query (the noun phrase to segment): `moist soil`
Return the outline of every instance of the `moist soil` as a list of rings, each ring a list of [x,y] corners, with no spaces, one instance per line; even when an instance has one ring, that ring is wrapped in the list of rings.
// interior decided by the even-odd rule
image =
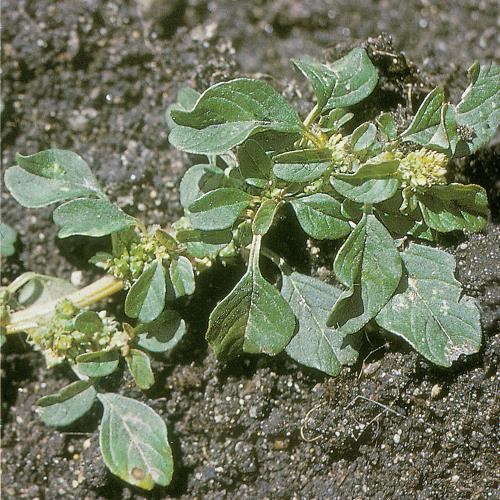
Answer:
[[[40,396],[52,393],[74,379],[69,368],[46,369],[42,358],[20,337],[10,338],[2,353],[2,492],[5,499],[236,498],[261,499],[400,498],[498,498],[498,379],[500,275],[498,208],[500,147],[497,139],[470,159],[452,165],[455,180],[482,184],[488,190],[493,216],[484,234],[448,238],[441,243],[457,257],[457,276],[481,306],[484,336],[482,352],[458,361],[451,370],[438,369],[397,341],[369,333],[359,362],[333,379],[295,364],[284,355],[244,357],[229,366],[219,365],[203,339],[208,313],[240,277],[242,266],[215,269],[202,275],[198,292],[182,309],[191,328],[171,356],[154,360],[158,382],[146,395],[136,390],[129,378],[114,389],[148,403],[166,420],[176,463],[173,484],[145,493],[118,480],[107,471],[98,452],[99,407],[70,429],[56,430],[45,427],[36,416],[34,403]],[[16,150],[26,155],[50,147],[70,149],[85,157],[112,197],[123,209],[152,223],[167,225],[181,215],[177,190],[182,173],[196,160],[169,147],[163,113],[182,85],[201,90],[216,82],[243,75],[268,80],[303,112],[311,90],[292,70],[288,59],[306,54],[330,61],[358,44],[367,47],[382,76],[380,87],[362,110],[368,115],[377,108],[396,111],[403,122],[433,86],[442,82],[454,100],[467,85],[466,70],[475,58],[483,62],[500,58],[496,20],[498,6],[494,0],[421,1],[411,0],[267,1],[143,0],[135,2],[92,1],[4,0],[2,7],[2,167],[12,165]],[[105,249],[109,241],[78,238],[58,240],[48,210],[22,210],[5,191],[2,195],[2,218],[20,233],[17,255],[2,262],[3,283],[27,269],[88,283],[99,274],[86,261],[97,250]],[[282,223],[271,240],[301,270],[328,280],[334,246],[322,244],[312,258],[305,239],[290,217]],[[119,297],[109,306],[120,315]]]

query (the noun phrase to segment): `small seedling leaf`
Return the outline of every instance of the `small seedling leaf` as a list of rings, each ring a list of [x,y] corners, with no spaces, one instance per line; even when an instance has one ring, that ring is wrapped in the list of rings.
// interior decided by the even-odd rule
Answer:
[[[296,199],[291,201],[292,207],[303,230],[310,236],[316,239],[336,239],[348,235],[351,229],[348,222],[343,217],[341,211],[341,203],[329,195],[319,193]]]
[[[126,357],[126,361],[129,369],[138,387],[144,390],[148,389],[156,382],[151,367],[150,357],[142,351],[137,349],[130,349],[128,354]]]
[[[357,359],[359,339],[354,336],[346,336],[339,332],[326,326],[326,321],[333,305],[341,293],[339,289],[320,280],[294,272],[288,274],[283,272],[283,283],[281,293],[298,319],[298,330],[286,348],[287,354],[301,364],[320,370],[332,376],[338,375],[342,366],[354,363]]]
[[[39,407],[38,412],[42,420],[46,425],[56,427],[63,427],[71,424],[81,417],[91,409],[96,398],[97,393],[91,381],[85,381],[81,380],[73,383],[65,387],[55,394],[42,397],[36,403]]]
[[[479,350],[481,339],[481,328],[478,308],[469,297],[461,297],[461,284],[454,278],[455,262],[454,258],[446,252],[410,242],[409,248],[401,254],[405,268],[405,274],[395,295],[381,311],[376,318],[377,323],[385,329],[405,339],[421,354],[434,363],[443,366],[449,366],[462,354],[472,354]]]
[[[363,123],[355,129],[351,136],[351,145],[354,152],[360,152],[365,150],[369,148],[374,144],[376,138],[377,130],[376,126],[372,123]]]
[[[394,116],[390,113],[384,113],[378,117],[377,121],[379,125],[380,130],[385,136],[387,140],[392,141],[396,139],[398,134],[397,131],[397,125]]]
[[[207,193],[197,200],[189,207],[191,224],[195,229],[199,229],[207,231],[220,230],[232,227],[244,209],[250,204],[252,197],[247,193],[235,188],[220,188]]]
[[[61,205],[54,210],[53,217],[54,223],[61,227],[58,236],[62,238],[75,235],[82,235],[98,237],[121,231],[133,225],[135,220],[109,201],[101,199],[76,199],[67,202]]]
[[[166,285],[164,267],[156,261],[149,265],[130,289],[125,300],[125,313],[132,318],[138,318],[143,322],[150,322],[157,318],[163,310],[165,305]]]
[[[173,462],[171,449],[168,440],[167,428],[162,418],[148,406],[132,399],[115,394],[107,393],[97,395],[104,407],[99,437],[101,452],[105,463],[112,473],[129,483],[150,491],[155,483],[165,487],[170,483],[173,472]]]
[[[120,356],[118,350],[111,350],[105,351],[92,352],[80,355],[76,358],[77,368],[78,372],[84,375],[92,378],[96,378],[108,376],[118,368]]]

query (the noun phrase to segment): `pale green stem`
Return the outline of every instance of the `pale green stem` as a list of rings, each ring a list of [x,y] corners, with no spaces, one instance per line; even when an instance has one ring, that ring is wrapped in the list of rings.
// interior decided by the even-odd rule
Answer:
[[[40,321],[54,314],[56,307],[63,300],[67,300],[74,304],[77,308],[83,308],[88,307],[124,289],[124,282],[111,276],[107,275],[93,283],[77,291],[52,301],[38,305],[35,305],[26,309],[15,312],[10,315],[9,322],[5,327],[5,334],[13,334],[23,332],[37,327]]]

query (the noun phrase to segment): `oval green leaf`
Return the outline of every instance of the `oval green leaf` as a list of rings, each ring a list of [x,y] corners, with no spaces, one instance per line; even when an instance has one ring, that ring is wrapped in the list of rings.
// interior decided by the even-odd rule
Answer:
[[[156,261],[149,265],[130,289],[125,300],[125,313],[132,318],[138,318],[144,322],[150,322],[157,318],[164,308],[165,304],[166,284],[164,268],[159,262]]]
[[[199,154],[220,154],[240,144],[253,134],[261,131],[272,130],[279,132],[295,133],[301,131],[303,126],[298,114],[290,104],[268,84],[257,80],[247,79],[238,79],[217,84],[204,91],[191,111],[172,110],[171,117],[177,124],[168,137],[173,146],[187,152]]]
[[[156,319],[152,322],[138,325],[135,330],[137,341],[137,345],[143,349],[156,353],[169,351],[175,347],[186,332],[186,328],[185,323],[177,312],[172,310],[166,310]]]
[[[84,196],[104,196],[97,181],[87,164],[80,156],[70,151],[55,149],[50,149],[28,156],[16,155],[17,165],[6,170],[5,177],[5,185],[18,202],[22,205],[29,208],[36,208],[43,207],[56,202]]]
[[[94,403],[97,393],[91,381],[77,381],[62,389],[55,394],[40,398],[36,403],[39,407],[38,412],[43,422],[48,426],[63,427],[71,424],[81,417],[90,410]]]
[[[220,230],[232,227],[244,209],[250,204],[252,197],[247,193],[235,188],[220,188],[207,193],[198,199],[189,207],[191,224],[195,229],[199,229],[207,231]]]
[[[118,368],[120,356],[118,350],[111,350],[107,351],[92,352],[80,355],[76,358],[77,368],[78,372],[88,377],[95,378],[107,376],[114,372]]]
[[[127,482],[150,491],[156,483],[162,486],[168,485],[172,479],[173,469],[172,453],[168,440],[167,428],[162,418],[148,406],[138,401],[115,394],[107,393],[97,395],[104,407],[104,413],[102,418],[99,437],[101,452],[105,463],[111,472]]]
[[[385,329],[403,338],[421,354],[435,364],[448,367],[462,354],[472,354],[479,350],[481,342],[480,314],[477,306],[468,296],[461,297],[461,285],[454,277],[455,261],[452,256],[441,250],[411,243],[402,255],[406,273],[395,295],[381,311],[376,318],[377,323]]]
[[[331,312],[327,322],[328,326],[334,327],[344,334],[352,334],[357,332],[379,313],[392,296],[398,286],[402,272],[401,259],[395,243],[387,229],[371,214],[365,214],[339,251],[334,262],[334,270],[338,278],[348,289],[340,295]]]
[[[225,361],[235,358],[244,352],[253,353],[264,353],[270,355],[275,355],[282,351],[288,343],[294,332],[296,324],[295,316],[287,303],[275,287],[265,280],[261,275],[258,264],[261,236],[256,236],[253,243],[248,270],[228,296],[219,303],[210,316],[206,338],[219,359]]]
[[[186,209],[204,194],[215,189],[219,188],[222,184],[224,178],[224,174],[223,170],[216,166],[203,164],[199,164],[191,167],[187,170],[182,179],[180,185],[180,200],[182,207]]]
[[[172,299],[179,298],[183,296],[193,294],[195,290],[195,278],[192,264],[185,256],[180,256],[177,258],[172,260],[169,267],[169,277],[167,289],[168,295],[172,295]]]
[[[358,356],[359,339],[351,335],[347,336],[331,328],[327,327],[326,322],[330,311],[336,300],[340,295],[340,290],[315,278],[303,275],[296,272],[283,273],[283,284],[281,292],[284,298],[288,302],[298,321],[298,330],[286,348],[287,354],[303,365],[317,369],[333,376],[338,374],[342,366],[354,363]]]
[[[54,210],[53,217],[54,223],[61,227],[58,236],[64,238],[74,235],[82,235],[98,237],[114,233],[125,229],[134,225],[134,218],[126,214],[119,208],[107,200],[101,199],[76,199],[67,202],[61,205]]]
[[[138,387],[144,390],[149,389],[154,384],[155,380],[151,367],[150,357],[142,351],[137,349],[130,349],[129,353],[126,357],[126,361],[129,369]]]
[[[301,198],[294,199],[290,202],[295,212],[300,225],[305,232],[310,236],[316,239],[337,239],[349,234],[351,229],[348,222],[343,217],[341,211],[341,204],[334,198],[325,194],[318,193]]]

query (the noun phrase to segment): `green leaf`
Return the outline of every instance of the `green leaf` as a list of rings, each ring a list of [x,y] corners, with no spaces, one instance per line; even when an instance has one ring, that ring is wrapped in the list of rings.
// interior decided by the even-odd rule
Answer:
[[[328,169],[332,162],[332,154],[330,149],[326,148],[322,149],[307,149],[290,151],[274,156],[273,160],[275,163],[273,170],[274,174],[280,179],[290,182],[307,182],[318,179]]]
[[[322,281],[296,272],[290,273],[283,273],[283,284],[281,292],[284,298],[288,302],[298,321],[298,330],[286,348],[287,354],[303,365],[320,370],[332,376],[338,375],[342,366],[354,363],[358,355],[358,338],[351,336],[347,336],[325,325],[330,311],[340,292],[337,288]]]
[[[126,357],[126,361],[130,371],[137,385],[140,389],[147,390],[156,382],[152,370],[149,356],[142,351],[137,349],[130,349],[128,354]]]
[[[180,200],[182,207],[186,209],[205,193],[221,187],[224,177],[224,171],[217,166],[201,164],[193,166],[187,170],[182,179],[180,185]]]
[[[420,106],[408,128],[401,133],[401,138],[406,141],[411,141],[421,145],[427,145],[431,142],[434,135],[438,130],[440,125],[442,108],[444,101],[444,89],[440,86],[435,89],[429,94],[426,97]]]
[[[331,164],[331,162],[326,162],[322,163],[308,163],[286,164],[281,164],[279,163],[274,165],[273,171],[276,177],[289,183],[298,182],[307,182],[315,180],[321,177],[327,170]]]
[[[338,278],[349,289],[342,293],[333,308],[327,322],[328,326],[334,327],[345,335],[357,332],[379,313],[391,297],[399,284],[402,272],[400,255],[390,234],[384,226],[371,214],[365,214],[339,251],[334,261],[334,270]]]
[[[500,66],[494,63],[487,67],[481,67],[477,62],[468,70],[471,83],[462,96],[460,103],[456,106],[456,119],[458,126],[469,127],[473,130],[472,137],[465,142],[459,155],[462,156],[472,154],[493,138],[500,123]]]
[[[372,93],[376,86],[378,81],[378,76],[377,71],[364,49],[359,48],[355,48],[342,58],[330,65],[330,70],[335,74],[336,78],[335,85],[332,93],[324,109],[340,108],[352,106],[362,101]]]
[[[336,239],[347,235],[350,231],[349,223],[343,218],[341,211],[341,203],[329,195],[319,193],[300,198],[294,199],[290,202],[300,224],[303,230],[310,236],[316,239]]]
[[[191,111],[172,110],[171,115],[177,125],[170,134],[169,140],[173,146],[183,151],[200,154],[220,154],[242,143],[253,134],[267,130],[291,133],[300,133],[303,127],[301,120],[296,112],[281,95],[266,83],[250,79],[237,79],[232,81],[216,84],[203,93]]]
[[[402,280],[397,292],[387,305],[383,308],[376,318],[377,323],[383,328],[405,339],[415,349],[433,363],[443,366],[449,366],[462,354],[470,354],[479,351],[481,340],[480,313],[477,307],[469,297],[461,297],[461,284],[454,278],[455,262],[454,258],[444,251],[416,244],[410,243],[409,247],[401,254],[407,274]]]
[[[357,178],[352,176],[348,179],[344,176],[337,175],[331,178],[331,185],[338,193],[351,200],[360,203],[379,203],[392,197],[397,191],[400,186],[400,181],[396,178],[369,179]]]
[[[85,381],[81,380],[73,383],[65,387],[53,395],[49,395],[41,398],[36,403],[39,407],[38,412],[43,422],[48,426],[63,427],[71,424],[81,417],[91,409],[96,398],[97,393],[91,381]]]
[[[384,113],[379,116],[377,120],[379,127],[381,131],[389,141],[394,141],[397,137],[398,133],[397,132],[397,125],[394,116],[390,113]]]
[[[56,202],[84,196],[104,196],[96,180],[87,164],[79,155],[66,150],[50,149],[29,156],[15,155],[18,165],[8,168],[5,174],[5,183],[8,189],[17,201],[22,205],[29,208],[43,207]]]
[[[322,131],[326,133],[331,132],[337,131],[344,125],[350,121],[355,115],[342,108],[336,108],[338,109],[331,110],[327,116],[322,116],[319,123]]]
[[[330,109],[351,106],[360,102],[370,95],[376,86],[378,79],[377,71],[371,62],[365,50],[360,48],[355,48],[342,58],[328,66],[309,60],[292,60],[293,64],[299,69],[310,82],[316,95],[319,109]]]
[[[316,97],[319,109],[323,108],[332,94],[336,81],[336,74],[324,65],[317,62],[311,59],[296,60],[292,59],[291,61],[294,65],[309,81],[312,87]]]
[[[13,228],[6,224],[0,221],[0,254],[6,257],[13,255],[15,252],[15,244],[17,237],[17,232]]]
[[[352,134],[350,139],[352,148],[354,152],[358,152],[363,151],[369,148],[374,143],[376,138],[377,130],[376,126],[372,123],[363,123],[354,130]]]
[[[216,231],[205,231],[194,229],[180,229],[182,230],[177,230],[176,235],[179,241],[185,244],[187,252],[194,257],[202,259],[206,257],[216,257],[220,250],[230,243],[232,236],[232,232],[228,229]]]
[[[184,335],[186,331],[185,323],[177,312],[172,310],[166,310],[157,318],[153,321],[145,324],[141,324],[136,327],[134,331],[137,337],[137,345],[143,349],[156,353],[165,352],[173,349]]]
[[[176,259],[172,259],[169,268],[169,279],[168,284],[172,291],[173,298],[179,298],[183,296],[193,294],[195,290],[195,281],[193,268],[191,262],[185,256],[180,256]]]
[[[94,311],[82,311],[75,317],[73,321],[73,325],[74,329],[78,331],[86,334],[91,335],[101,330],[103,326],[103,323],[99,315]]]
[[[188,110],[193,109],[196,103],[200,96],[199,92],[189,87],[181,87],[177,93],[177,102],[181,105],[183,109]]]
[[[280,205],[274,200],[269,199],[265,199],[257,211],[254,219],[252,225],[253,233],[258,235],[262,235],[266,234],[269,230],[272,224],[277,211]]]
[[[270,178],[272,166],[272,161],[258,141],[250,139],[245,141],[238,150],[237,155],[239,166],[239,171],[244,179],[259,179],[266,180]]]
[[[262,277],[259,268],[259,259],[261,236],[255,236],[253,243],[248,270],[228,296],[219,303],[210,316],[206,338],[219,359],[226,361],[238,356],[243,352],[254,353],[265,353],[269,355],[275,355],[282,351],[288,343],[294,332],[296,323],[294,315],[287,303],[276,289]]]
[[[105,463],[111,472],[127,482],[147,490],[151,490],[155,483],[164,486],[168,485],[172,479],[173,469],[172,453],[168,440],[167,428],[163,419],[148,406],[138,401],[115,394],[106,393],[97,395],[104,407],[99,437],[101,452]]]
[[[135,224],[134,218],[126,214],[116,206],[108,201],[103,199],[76,199],[67,202],[61,205],[54,210],[53,217],[54,223],[62,227],[57,235],[61,238],[76,235],[82,235],[98,237],[121,231]]]
[[[368,179],[380,179],[392,176],[397,172],[399,164],[399,160],[386,160],[378,161],[376,157],[363,164],[352,174],[335,174],[335,178],[344,180],[355,179],[363,180]]]
[[[125,300],[125,313],[132,318],[138,318],[144,322],[150,322],[157,318],[164,308],[165,304],[166,286],[165,273],[163,267],[160,263],[156,261],[149,265],[130,289]]]
[[[7,340],[7,336],[6,335],[0,334],[0,348],[5,344]]]
[[[166,123],[169,130],[170,130],[177,125],[173,120],[171,114],[174,110],[188,111],[192,109],[200,95],[197,91],[189,87],[182,87],[177,94],[177,102],[169,106],[168,107],[165,114]]]
[[[98,351],[79,355],[76,359],[77,366],[76,367],[79,373],[89,377],[95,378],[107,376],[114,372],[118,367],[120,354],[117,350],[111,350],[107,351]]]
[[[445,186],[434,186],[425,193],[418,195],[419,205],[426,223],[429,227],[440,232],[448,232],[456,230],[466,230],[472,232],[478,232],[485,228],[489,211],[486,191],[479,185],[465,185],[453,183]]]
[[[207,231],[226,229],[232,227],[244,209],[247,208],[252,200],[252,196],[245,192],[235,188],[220,188],[207,193],[197,200],[189,207],[191,224],[196,229],[201,229]]]

